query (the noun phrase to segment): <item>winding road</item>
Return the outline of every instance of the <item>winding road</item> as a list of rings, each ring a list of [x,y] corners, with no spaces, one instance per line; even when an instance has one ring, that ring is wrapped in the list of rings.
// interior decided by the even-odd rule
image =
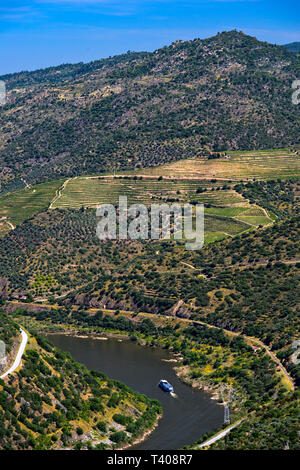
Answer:
[[[240,420],[229,427],[225,429],[216,435],[212,437],[203,443],[192,448],[195,449],[199,449],[210,446],[210,445],[226,436],[229,432],[240,424],[244,420],[242,419]]]
[[[70,178],[65,181],[64,182],[60,188],[56,191],[56,194],[50,203],[48,209],[53,209],[53,205],[61,196],[61,192],[64,190],[71,178]],[[76,177],[72,178],[74,179],[78,178]]]
[[[224,333],[230,336],[241,336],[247,341],[255,346],[260,347],[265,350],[270,357],[277,365],[283,375],[286,379],[292,391],[296,390],[295,389],[294,381],[281,362],[277,357],[271,350],[271,349],[260,340],[254,337],[247,336],[243,333],[231,331],[221,327],[198,320],[192,320],[185,318],[176,317],[179,321],[186,323],[203,325],[211,329],[220,329],[224,331]],[[165,315],[158,314],[144,313],[146,317],[155,319],[155,317],[165,317]],[[11,304],[23,306],[27,305],[14,300]],[[105,309],[106,313],[110,314],[114,314],[115,310]],[[43,304],[46,306],[53,308],[53,305]],[[123,312],[132,314],[132,311],[125,311]],[[38,305],[39,307],[42,305],[33,303],[30,305]],[[144,312],[139,312],[142,314]]]
[[[14,361],[12,365],[5,373],[0,376],[0,380],[4,378],[8,375],[14,372],[19,366],[21,362],[23,354],[25,350],[27,344],[28,338],[28,336],[26,332],[20,328],[21,336],[22,337],[20,345]]]

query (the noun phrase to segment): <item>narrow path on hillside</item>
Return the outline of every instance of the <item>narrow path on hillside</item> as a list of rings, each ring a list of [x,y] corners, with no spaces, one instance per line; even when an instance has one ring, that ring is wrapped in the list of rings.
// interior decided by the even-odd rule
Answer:
[[[6,222],[11,228],[13,231],[16,227],[8,220],[6,220]]]
[[[270,263],[266,261],[260,261],[262,262],[243,264],[236,264],[226,265],[225,268],[242,268],[240,269],[247,268],[253,268],[262,266],[266,266]],[[294,264],[300,263],[300,259],[293,259],[289,260],[279,260],[275,262],[277,262],[289,265]],[[202,272],[201,271],[202,269],[194,267],[193,265],[186,263],[181,261],[181,264],[183,264],[189,267],[194,270]]]
[[[31,189],[31,185],[30,185],[25,181],[26,180],[22,178],[23,183],[24,181],[25,186],[27,189]]]
[[[200,444],[193,447],[193,451],[195,448],[195,450],[207,447],[221,439],[227,435],[233,429],[240,425],[244,419],[242,419],[222,431],[213,436],[204,442]]]
[[[295,390],[294,382],[290,375],[280,361],[276,356],[270,349],[270,348],[257,338],[247,336],[244,334],[239,332],[235,332],[213,325],[201,321],[185,319],[181,319],[182,321],[191,322],[194,324],[198,324],[203,325],[209,328],[213,328],[222,329],[227,335],[232,336],[240,336],[246,338],[244,339],[255,345],[263,348],[271,358],[279,367],[281,371],[289,383],[293,391]]]
[[[255,338],[248,337],[244,335],[245,337],[246,338],[250,340],[255,344],[264,348],[273,361],[278,365],[281,371],[284,375],[292,387],[293,391],[295,390],[294,383],[291,377],[280,361],[276,356],[270,349],[270,348],[263,343],[259,340]]]
[[[62,191],[65,189],[68,183],[72,178],[70,178],[66,180],[62,185],[56,192],[56,194],[50,203],[49,208],[50,209],[54,208],[53,207],[53,205],[61,196]],[[72,179],[76,179],[78,177],[76,177]]]

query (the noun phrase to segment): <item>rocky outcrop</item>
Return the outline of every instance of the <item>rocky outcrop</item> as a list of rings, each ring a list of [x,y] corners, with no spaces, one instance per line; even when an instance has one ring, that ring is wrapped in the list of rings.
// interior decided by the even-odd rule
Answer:
[[[0,340],[0,371],[4,370],[7,364],[6,347],[4,341]]]
[[[4,311],[7,313],[13,313],[19,308],[21,308],[29,312],[36,313],[46,311],[50,311],[51,307],[41,304],[40,305],[22,302],[8,302],[4,307]]]
[[[190,318],[190,317],[192,314],[192,312],[188,309],[183,300],[180,300],[167,312],[171,315],[176,316],[182,318]]]

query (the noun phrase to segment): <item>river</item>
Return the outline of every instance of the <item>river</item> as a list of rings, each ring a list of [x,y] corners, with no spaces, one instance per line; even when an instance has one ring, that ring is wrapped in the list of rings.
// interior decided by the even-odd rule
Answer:
[[[143,442],[131,448],[135,450],[167,450],[178,449],[199,439],[203,433],[216,428],[220,428],[223,422],[223,408],[210,398],[209,394],[205,392],[194,390],[180,381],[173,370],[174,363],[163,361],[172,358],[171,354],[166,350],[156,349],[140,346],[136,343],[129,340],[108,339],[103,340],[88,338],[81,338],[57,334],[52,334],[46,337],[54,345],[69,353],[79,362],[84,364],[90,369],[103,372],[110,377],[121,381],[134,390],[159,400],[163,407],[163,416],[154,432]],[[160,379],[166,379],[173,385],[176,397],[162,391],[157,385]]]

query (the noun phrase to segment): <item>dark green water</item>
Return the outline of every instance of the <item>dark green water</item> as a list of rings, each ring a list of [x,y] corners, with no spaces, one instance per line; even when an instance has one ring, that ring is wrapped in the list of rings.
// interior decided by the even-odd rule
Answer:
[[[62,335],[50,335],[46,337],[56,346],[68,352],[79,362],[83,363],[90,369],[101,371],[110,377],[121,381],[131,388],[148,396],[160,400],[163,407],[163,418],[159,421],[159,425],[146,441],[132,448],[138,450],[165,450],[178,449],[197,440],[204,432],[220,427],[223,422],[223,408],[210,398],[207,393],[193,390],[186,385],[180,382],[172,368],[174,364],[162,361],[165,359],[171,359],[171,355],[167,351],[139,346],[135,343],[127,340],[119,341],[115,339],[101,340],[73,337]],[[160,379],[167,379],[173,386],[176,394],[176,398],[158,388],[157,385]]]

